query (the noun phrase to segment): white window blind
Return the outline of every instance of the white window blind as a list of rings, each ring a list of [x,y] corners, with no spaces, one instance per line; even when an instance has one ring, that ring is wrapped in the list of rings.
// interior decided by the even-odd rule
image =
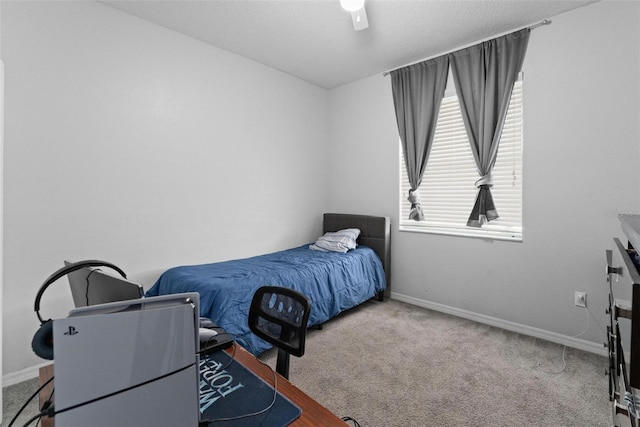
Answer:
[[[523,146],[522,81],[518,80],[514,87],[500,142],[496,163],[493,170],[493,186],[491,190],[495,205],[500,217],[479,228],[467,227],[466,223],[474,204],[477,193],[475,183],[479,177],[470,147],[460,110],[458,98],[455,94],[445,96],[442,101],[432,147],[420,189],[421,202],[425,217],[425,221],[408,220],[410,205],[406,199],[410,188],[403,156],[400,150],[401,188],[401,212],[400,229],[450,234],[522,240],[522,168]]]

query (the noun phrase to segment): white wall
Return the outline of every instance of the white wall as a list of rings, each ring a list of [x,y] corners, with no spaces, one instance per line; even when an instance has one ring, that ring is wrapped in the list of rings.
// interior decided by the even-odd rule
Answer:
[[[607,292],[604,275],[605,249],[612,247],[612,237],[623,236],[616,215],[623,212],[640,213],[640,85],[640,4],[636,2],[601,2],[553,18],[553,24],[532,31],[524,67],[525,148],[524,161],[524,242],[518,243],[402,232],[398,232],[398,140],[389,78],[378,75],[332,90],[330,98],[330,115],[332,150],[331,210],[383,214],[392,216],[392,293],[412,302],[508,323],[569,337],[581,333],[586,324],[585,312],[573,305],[574,290],[587,292],[589,309],[603,326]],[[606,336],[592,317],[590,328],[583,338],[594,343],[592,348],[601,348]]]
[[[2,155],[4,148],[4,64],[2,60],[2,44],[1,31],[0,33],[0,366],[2,366],[2,355],[3,341],[2,337],[3,317],[3,311],[2,307],[3,297],[3,289],[2,274],[3,270],[2,266],[3,252],[3,205],[4,193],[3,191],[2,180],[4,173]],[[0,377],[0,406],[3,406],[3,382],[1,374]],[[0,3],[0,24],[2,21],[2,6]],[[0,418],[2,417],[4,409],[0,408]]]
[[[5,138],[4,341],[3,374],[12,376],[43,361],[32,353],[29,342],[39,325],[33,310],[34,297],[43,281],[67,260],[102,259],[115,263],[130,274],[185,263],[202,263],[263,253],[309,242],[320,232],[321,216],[328,203],[325,162],[328,158],[327,91],[251,61],[159,27],[94,2],[3,2],[1,33],[5,66]],[[63,317],[72,304],[65,279],[49,288],[43,300],[41,313],[44,318]]]
[[[97,4],[85,2],[2,2],[1,37],[6,76],[5,94],[4,331],[3,374],[11,377],[41,362],[30,350],[30,339],[38,326],[32,301],[42,281],[67,259],[100,258],[116,263],[132,275],[176,264],[221,260],[271,251],[309,241],[320,231],[320,214],[327,210],[388,215],[398,224],[398,143],[389,79],[379,74],[328,92],[276,71]],[[602,2],[553,18],[553,24],[533,31],[525,64],[525,163],[524,242],[516,243],[393,232],[392,291],[402,297],[452,308],[569,336],[579,333],[584,325],[583,311],[573,306],[573,291],[587,291],[591,310],[603,324],[606,293],[603,274],[604,250],[611,247],[611,236],[621,235],[616,213],[640,211],[639,56],[639,3]],[[44,318],[63,316],[71,303],[64,281],[51,287],[42,303]],[[604,336],[594,322],[585,338],[600,345]],[[329,171],[322,166],[330,158]]]

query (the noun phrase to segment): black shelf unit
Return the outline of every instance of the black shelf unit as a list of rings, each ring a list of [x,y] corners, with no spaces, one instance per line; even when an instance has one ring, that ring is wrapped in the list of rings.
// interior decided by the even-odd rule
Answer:
[[[630,215],[622,215],[619,217],[625,236],[629,239],[625,246],[620,239],[614,238],[613,250],[606,250],[606,275],[609,291],[609,306],[607,310],[609,323],[607,327],[607,341],[604,345],[608,348],[609,364],[609,397],[612,403],[614,427],[640,427],[637,414],[640,413],[640,278],[638,256],[635,248],[640,248],[640,216]]]

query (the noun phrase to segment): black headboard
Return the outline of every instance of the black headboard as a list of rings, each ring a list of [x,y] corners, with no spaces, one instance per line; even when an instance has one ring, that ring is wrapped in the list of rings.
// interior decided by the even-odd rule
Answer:
[[[385,273],[387,284],[387,288],[385,292],[386,297],[390,297],[390,273],[391,269],[390,248],[390,218],[377,216],[330,213],[325,213],[323,217],[323,233],[336,231],[347,228],[357,228],[362,231],[358,239],[358,243],[372,248],[377,254],[381,260]]]

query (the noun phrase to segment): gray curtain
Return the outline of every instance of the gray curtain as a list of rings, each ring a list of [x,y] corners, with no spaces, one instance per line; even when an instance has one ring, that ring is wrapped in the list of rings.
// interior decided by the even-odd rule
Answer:
[[[522,66],[531,30],[527,28],[462,50],[449,55],[462,115],[480,177],[476,184],[478,191],[475,204],[468,220],[467,227],[481,227],[484,223],[499,218],[490,190],[492,184],[491,173],[497,156],[499,143],[513,87]]]
[[[398,128],[410,186],[408,197],[411,207],[409,218],[418,221],[424,220],[424,215],[417,190],[420,186],[431,148],[438,115],[446,84],[449,64],[448,57],[444,56],[399,69],[391,72],[392,90]]]

